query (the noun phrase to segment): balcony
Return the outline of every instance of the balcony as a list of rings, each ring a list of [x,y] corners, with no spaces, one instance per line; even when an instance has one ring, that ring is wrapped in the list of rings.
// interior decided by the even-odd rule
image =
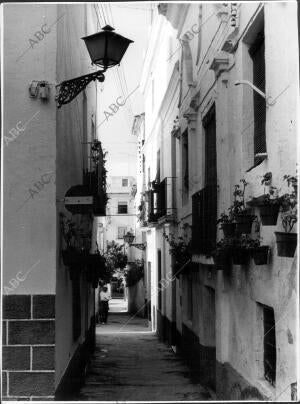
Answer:
[[[148,224],[152,225],[159,224],[166,222],[174,221],[176,212],[175,205],[175,177],[167,177],[159,183],[153,182],[151,189],[147,191],[147,210]]]
[[[104,164],[105,162],[103,153],[101,148],[98,157],[97,164],[94,164],[93,170],[85,170],[83,177],[83,185],[86,186],[89,191],[89,194],[93,196],[93,214],[96,216],[106,216],[106,207],[108,198],[106,191],[106,170]]]
[[[204,188],[192,196],[192,254],[202,254],[208,256],[210,256],[216,245],[217,223],[217,189],[216,185],[209,185]]]

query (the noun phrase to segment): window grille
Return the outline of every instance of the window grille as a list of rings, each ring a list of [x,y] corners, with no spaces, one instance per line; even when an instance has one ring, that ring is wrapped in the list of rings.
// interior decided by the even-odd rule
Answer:
[[[217,182],[217,167],[216,144],[216,123],[215,110],[215,106],[213,105],[205,117],[203,121],[204,130],[205,134],[205,185],[215,185]]]
[[[118,231],[117,238],[119,239],[123,239],[123,238],[126,233],[127,228],[125,227],[118,227]]]
[[[216,186],[207,186],[192,196],[192,252],[195,254],[205,254],[209,255],[215,249],[216,241],[216,236],[217,204],[217,197]]]
[[[276,339],[275,320],[274,311],[271,307],[263,306],[263,311],[264,333],[264,375],[265,379],[269,381],[275,387],[276,375]]]
[[[157,200],[157,216],[160,217],[165,216],[167,212],[166,209],[166,194],[167,188],[166,190],[167,184],[167,178],[166,178],[162,181],[161,181],[158,187]]]
[[[255,91],[253,91],[253,99],[254,121],[254,164],[257,165],[265,158],[260,156],[261,153],[266,153],[266,100],[259,94]],[[265,93],[265,47],[264,34],[263,29],[257,36],[256,40],[249,49],[249,53],[253,63],[253,84]]]
[[[128,209],[127,202],[118,202],[118,214],[126,214],[128,213]]]
[[[183,133],[182,138],[182,176],[183,190],[188,193],[189,185],[189,151],[188,136],[188,132],[187,130]]]
[[[194,254],[209,254],[215,249],[216,239],[217,205],[217,167],[216,144],[216,125],[215,106],[213,105],[205,117],[203,122],[205,141],[205,187],[200,191],[193,195],[192,200],[192,220],[193,224],[192,231],[192,249]]]

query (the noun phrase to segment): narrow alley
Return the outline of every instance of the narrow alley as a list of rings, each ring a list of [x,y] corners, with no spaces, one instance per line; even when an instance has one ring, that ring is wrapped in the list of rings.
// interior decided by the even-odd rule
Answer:
[[[2,276],[0,326],[1,341],[0,402],[98,402],[102,403],[149,402],[286,402],[299,401],[299,242],[298,201],[300,104],[299,81],[300,3],[295,0],[257,2],[181,1],[12,2],[0,3],[2,66],[2,171],[1,252]]]
[[[96,334],[96,348],[89,364],[85,383],[78,394],[72,400],[81,401],[149,401],[158,401],[207,400],[211,398],[207,390],[200,385],[191,381],[189,371],[181,359],[174,354],[172,350],[158,340],[154,332],[148,330],[147,320],[124,313],[110,313],[107,325],[97,325]]]

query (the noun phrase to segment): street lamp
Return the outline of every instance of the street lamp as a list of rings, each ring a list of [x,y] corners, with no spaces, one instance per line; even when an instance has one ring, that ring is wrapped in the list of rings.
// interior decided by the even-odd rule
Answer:
[[[131,247],[135,247],[141,250],[145,250],[147,245],[146,243],[134,243],[133,245],[133,241],[135,237],[132,232],[128,232],[123,236],[124,242],[125,243],[126,243]]]
[[[85,75],[69,80],[64,81],[59,84],[59,92],[57,97],[58,109],[64,104],[66,104],[73,100],[79,93],[85,89],[88,84],[92,81],[98,80],[99,82],[103,82],[105,78],[104,74],[107,69],[119,64],[125,53],[128,47],[133,41],[122,36],[114,32],[114,28],[108,25],[106,25],[101,31],[95,34],[81,38],[84,40],[91,59],[92,63],[102,68],[102,69],[90,74]]]

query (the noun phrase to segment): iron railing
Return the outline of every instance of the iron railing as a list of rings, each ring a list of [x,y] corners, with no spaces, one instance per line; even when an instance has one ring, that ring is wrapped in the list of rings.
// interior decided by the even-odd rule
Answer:
[[[176,209],[175,208],[175,182],[173,177],[165,177],[161,182],[157,183],[153,182],[151,188],[147,192],[147,215],[149,223],[154,223],[160,220],[173,220],[175,216]]]

